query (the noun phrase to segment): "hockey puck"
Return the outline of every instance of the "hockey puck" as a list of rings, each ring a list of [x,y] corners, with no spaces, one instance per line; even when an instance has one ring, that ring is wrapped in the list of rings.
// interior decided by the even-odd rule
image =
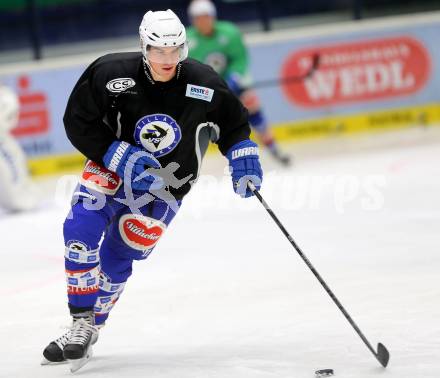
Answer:
[[[334,373],[333,369],[320,369],[322,370],[317,370],[315,373],[316,378],[320,378],[333,376],[334,374]]]

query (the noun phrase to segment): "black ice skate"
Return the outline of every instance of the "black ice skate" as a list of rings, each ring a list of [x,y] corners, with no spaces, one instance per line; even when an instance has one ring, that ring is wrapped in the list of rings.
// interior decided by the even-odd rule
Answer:
[[[44,358],[40,365],[45,365],[61,363],[66,362],[66,361],[63,355],[63,350],[65,346],[68,342],[70,338],[71,334],[70,328],[67,332],[57,339],[53,341],[44,349],[43,354]]]
[[[53,341],[44,349],[43,354],[44,357],[40,365],[51,365],[55,364],[66,363],[67,361],[63,354],[64,347],[66,346],[70,339],[72,332],[73,325],[72,324],[72,328],[70,329],[57,339]],[[97,342],[99,333],[93,333],[91,344],[93,345]],[[76,323],[76,318],[73,318],[73,324]]]
[[[92,355],[92,351],[91,346],[98,336],[98,328],[95,326],[94,315],[92,311],[73,315],[73,325],[71,331],[71,335],[63,350],[63,357],[71,363],[71,372],[74,372],[78,370],[87,363]]]

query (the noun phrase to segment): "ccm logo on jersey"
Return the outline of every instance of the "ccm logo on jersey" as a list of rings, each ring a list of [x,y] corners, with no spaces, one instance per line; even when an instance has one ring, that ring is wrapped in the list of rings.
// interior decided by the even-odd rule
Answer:
[[[142,216],[136,216],[132,214],[126,214],[121,217],[119,221],[119,230],[122,238],[127,245],[134,249],[143,251],[152,249],[161,237],[167,226],[162,222],[153,218]]]
[[[214,92],[214,90],[210,88],[188,84],[187,85],[186,92],[186,96],[206,101],[211,102]]]
[[[106,88],[111,92],[115,93],[119,93],[124,91],[136,85],[135,81],[131,78],[118,78],[110,81],[106,84]]]

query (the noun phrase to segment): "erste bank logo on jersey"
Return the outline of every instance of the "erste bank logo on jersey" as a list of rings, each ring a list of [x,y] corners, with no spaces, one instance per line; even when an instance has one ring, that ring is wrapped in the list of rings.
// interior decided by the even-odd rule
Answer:
[[[138,120],[135,127],[134,138],[137,145],[141,146],[156,157],[160,157],[169,153],[178,145],[182,137],[181,129],[175,120],[171,117],[165,114],[153,114],[145,116]]]
[[[206,101],[211,102],[214,92],[214,90],[210,88],[195,85],[191,84],[187,84],[186,92],[186,96]]]

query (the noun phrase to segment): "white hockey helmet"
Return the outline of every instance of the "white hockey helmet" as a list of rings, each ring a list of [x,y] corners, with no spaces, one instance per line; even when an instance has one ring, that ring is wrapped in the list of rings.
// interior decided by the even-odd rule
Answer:
[[[5,86],[0,85],[0,131],[9,131],[17,125],[19,112],[19,101],[17,95],[9,88]]]
[[[193,0],[190,4],[187,11],[189,18],[194,18],[200,16],[208,15],[212,17],[216,18],[217,14],[216,8],[213,2],[209,0]]]
[[[187,58],[188,54],[188,48],[186,40],[186,31],[184,26],[176,14],[171,10],[169,9],[165,11],[148,11],[144,16],[139,29],[141,47],[144,59],[148,65],[149,60],[148,53],[149,46],[156,47],[179,47],[180,51],[178,59],[179,62]]]

